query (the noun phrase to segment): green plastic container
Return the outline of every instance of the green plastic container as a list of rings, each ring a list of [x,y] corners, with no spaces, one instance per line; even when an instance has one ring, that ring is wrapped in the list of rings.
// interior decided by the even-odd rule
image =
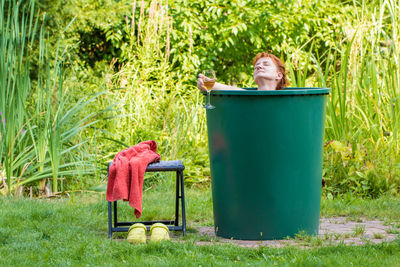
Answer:
[[[290,88],[274,91],[258,91],[253,88],[246,90],[211,91],[211,103],[216,108],[207,110],[207,120],[215,229],[217,236],[228,238],[250,240],[260,240],[279,239],[294,235],[301,231],[313,235],[318,234],[319,225],[322,173],[323,139],[326,101],[330,88]]]

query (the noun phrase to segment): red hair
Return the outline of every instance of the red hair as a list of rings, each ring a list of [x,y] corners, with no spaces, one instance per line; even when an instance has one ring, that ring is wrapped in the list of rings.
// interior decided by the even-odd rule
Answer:
[[[274,63],[278,70],[278,72],[281,72],[283,76],[277,86],[276,90],[279,90],[285,88],[288,84],[288,82],[286,76],[286,71],[285,67],[283,63],[279,58],[272,54],[264,52],[259,52],[255,57],[253,61],[253,66],[255,66],[256,62],[261,58],[262,58],[266,57],[271,59]]]

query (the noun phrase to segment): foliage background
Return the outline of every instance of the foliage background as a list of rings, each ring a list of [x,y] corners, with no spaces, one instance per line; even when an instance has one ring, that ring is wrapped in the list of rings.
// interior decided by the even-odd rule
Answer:
[[[269,51],[280,56],[288,67],[291,86],[326,86],[332,88],[331,102],[327,107],[326,138],[324,160],[325,196],[330,198],[348,191],[364,197],[376,197],[384,193],[398,194],[400,190],[398,137],[399,101],[398,92],[400,87],[398,62],[399,56],[399,5],[396,1],[270,0],[196,0],[145,0],[100,0],[70,1],[38,0],[35,16],[46,33],[49,60],[55,60],[57,47],[61,45],[65,52],[63,56],[63,87],[69,88],[67,106],[95,93],[103,92],[95,101],[87,104],[80,114],[98,114],[90,121],[95,123],[81,130],[68,145],[73,145],[86,140],[86,145],[74,153],[74,158],[84,158],[87,164],[95,166],[94,170],[66,178],[64,190],[93,189],[106,182],[106,164],[121,149],[147,139],[156,140],[163,159],[181,158],[185,162],[187,182],[194,186],[208,186],[210,180],[205,115],[201,107],[202,98],[195,86],[197,73],[206,68],[214,68],[220,82],[242,86],[253,86],[251,60],[258,51]],[[30,75],[33,81],[38,75],[37,70],[41,63],[39,59],[39,41],[32,47]],[[163,178],[157,176],[146,180],[146,188],[159,183]],[[38,186],[36,181],[27,185]],[[36,101],[33,95],[30,106]]]

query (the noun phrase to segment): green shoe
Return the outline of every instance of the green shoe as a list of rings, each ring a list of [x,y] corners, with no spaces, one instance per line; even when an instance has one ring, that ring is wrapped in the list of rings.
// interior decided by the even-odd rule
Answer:
[[[170,240],[169,231],[168,227],[165,225],[161,223],[156,223],[152,225],[150,229],[150,241],[153,242],[157,242],[165,240]]]
[[[132,244],[145,243],[146,243],[146,233],[147,229],[145,225],[141,223],[138,223],[134,224],[129,228],[127,237],[127,241]]]

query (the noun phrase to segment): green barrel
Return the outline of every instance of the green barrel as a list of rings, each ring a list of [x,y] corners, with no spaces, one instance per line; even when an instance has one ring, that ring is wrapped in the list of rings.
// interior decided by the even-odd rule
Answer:
[[[323,148],[323,139],[326,101],[330,91],[330,88],[290,88],[274,91],[258,91],[253,88],[246,90],[211,91],[211,103],[216,109],[207,109],[207,120],[215,229],[217,236],[236,239],[259,240],[278,239],[294,235],[302,231],[312,235],[317,234],[319,227]]]

